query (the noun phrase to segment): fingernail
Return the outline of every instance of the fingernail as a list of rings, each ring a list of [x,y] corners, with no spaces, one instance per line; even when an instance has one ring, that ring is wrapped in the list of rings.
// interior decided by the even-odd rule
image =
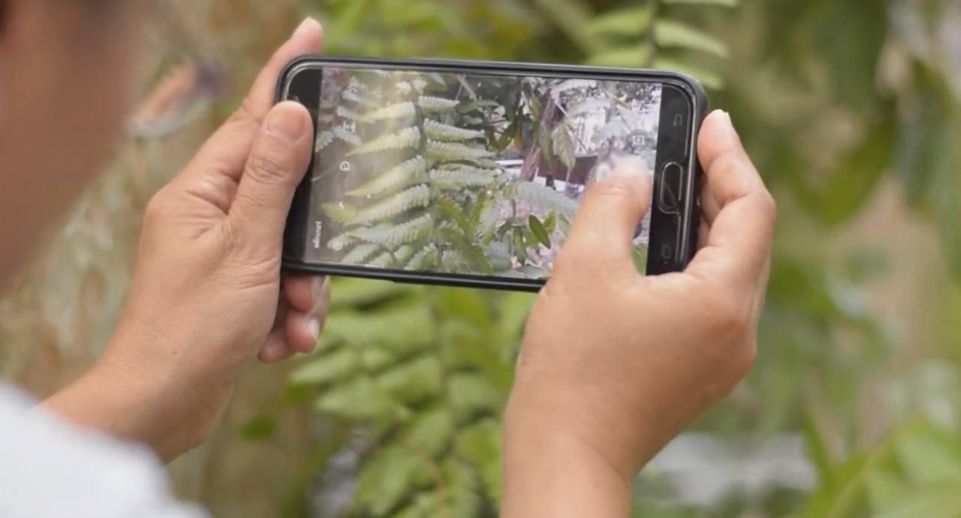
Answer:
[[[326,281],[326,276],[318,276],[313,279],[312,292],[313,296],[315,300],[319,299],[322,294],[323,288]]]
[[[730,113],[724,110],[719,110],[721,115],[721,119],[725,128],[725,130],[729,132],[732,137],[739,137],[733,123]]]
[[[309,331],[315,340],[319,339],[321,329],[319,319],[312,317],[308,324]]]
[[[271,110],[268,115],[265,124],[265,129],[267,133],[273,137],[291,143],[299,142],[304,136],[307,129],[307,125],[302,112],[303,108],[295,103],[290,102],[286,102],[278,105]]]
[[[295,30],[292,35],[292,39],[297,39],[314,30],[320,26],[320,23],[315,19],[311,17],[306,17],[301,23]]]
[[[625,178],[633,178],[646,176],[647,172],[647,168],[644,162],[640,157],[631,156],[614,159],[613,164],[613,170],[612,177]]]

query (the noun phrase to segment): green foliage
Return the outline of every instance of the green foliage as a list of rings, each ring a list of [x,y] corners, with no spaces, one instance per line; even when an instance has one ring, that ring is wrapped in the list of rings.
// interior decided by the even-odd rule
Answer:
[[[368,431],[380,440],[364,451],[350,514],[358,516],[478,516],[482,508],[495,506],[500,492],[499,457],[499,413],[511,385],[513,361],[523,322],[534,297],[524,294],[499,295],[452,289],[439,290],[346,279],[335,282],[336,296],[322,350],[304,361],[291,376],[291,382],[304,390],[316,390],[316,408],[322,415]]]
[[[922,420],[915,420],[892,432],[868,452],[854,456],[837,466],[827,465],[821,466],[821,485],[808,501],[803,516],[832,518],[866,514],[888,518],[925,516],[936,517],[948,517],[961,515],[961,447],[957,441],[957,431],[940,428]],[[811,435],[808,441],[821,441],[819,437]]]
[[[724,59],[730,53],[727,44],[704,30],[679,17],[685,10],[689,11],[694,7],[736,7],[738,0],[653,0],[644,2],[634,2],[624,7],[606,12],[600,15],[589,24],[588,32],[597,36],[601,44],[590,53],[589,62],[600,65],[673,69],[689,73],[711,88],[717,89],[723,86],[722,76],[700,66],[701,58],[691,59],[692,55],[705,54]]]
[[[337,108],[321,110],[333,117],[327,124],[343,130],[342,122],[349,122],[356,131],[357,140],[346,155],[354,158],[362,172],[336,171],[346,186],[347,199],[321,205],[325,213],[340,225],[339,234],[330,240],[327,247],[342,254],[343,263],[397,269],[432,269],[527,276],[542,275],[540,254],[553,248],[552,236],[531,211],[549,220],[572,217],[577,204],[565,194],[509,174],[490,160],[496,153],[490,147],[508,131],[489,121],[494,110],[510,113],[500,102],[481,97],[462,80],[448,86],[446,78],[433,74],[396,74],[390,92],[383,92],[381,77],[374,75],[370,85],[361,82],[343,90]],[[573,168],[573,143],[568,134],[566,140],[558,136],[551,147]],[[371,108],[372,101],[390,98],[394,103],[382,108]],[[334,135],[317,138],[328,146]],[[516,121],[522,116],[519,108],[511,110]],[[505,125],[517,131],[519,121]],[[464,89],[470,94],[460,99],[459,95]],[[526,204],[521,211],[517,199]]]
[[[781,223],[756,369],[732,399],[696,425],[700,430],[755,438],[778,433],[804,433],[819,480],[812,495],[794,495],[782,506],[807,516],[958,516],[957,427],[927,418],[892,416],[883,439],[872,442],[879,425],[864,422],[864,406],[889,408],[873,399],[890,387],[890,351],[897,338],[863,301],[863,285],[885,265],[871,250],[827,249],[885,184],[895,180],[918,215],[938,228],[947,262],[961,280],[961,235],[954,224],[961,218],[961,109],[949,51],[937,37],[949,3],[932,1],[661,0],[609,1],[565,0],[573,9],[543,0],[410,0],[311,0],[328,16],[326,46],[333,53],[500,58],[676,68],[693,74],[714,89],[711,101],[731,112],[747,146],[781,205]],[[498,496],[498,409],[511,382],[510,360],[530,298],[516,296],[401,287],[380,283],[337,281],[332,315],[319,352],[292,375],[292,383],[315,392],[323,415],[366,431],[373,438],[357,474],[365,483],[354,496],[355,516],[493,516]],[[477,104],[445,100],[434,91],[375,118],[394,133],[416,124],[419,138],[403,140],[400,150],[417,151],[434,141],[434,159],[457,154],[466,160],[438,165],[424,152],[351,189],[350,195],[373,204],[427,182],[450,233],[493,235],[517,247],[543,242],[541,230],[568,225],[573,206],[562,199],[542,199],[543,193],[513,193],[554,209],[554,220],[527,218],[490,231],[487,199],[465,200],[449,193],[500,186],[483,157],[466,156],[463,148],[437,148],[437,143],[468,145],[483,138],[467,118]],[[399,239],[394,260],[421,269],[454,252],[468,263],[475,249],[448,250]],[[702,516],[706,512],[661,498],[638,498],[638,516]],[[336,243],[356,254],[358,263],[383,255],[382,247],[349,233]],[[761,500],[746,499],[711,515],[780,515]],[[569,160],[564,126],[536,138],[560,161]],[[409,375],[382,376],[390,370],[414,367],[419,376],[406,394],[385,391]],[[319,135],[322,143],[362,144],[360,136],[343,132]],[[527,129],[520,122],[492,140],[502,150]],[[375,119],[370,100],[354,96],[353,117]],[[957,343],[958,325],[944,323],[944,342]],[[959,303],[944,308],[943,322],[956,321]],[[436,114],[418,123],[416,109]],[[911,346],[933,338],[909,336]],[[910,23],[892,23],[918,11]],[[938,391],[957,397],[957,386]],[[492,267],[502,260],[490,253]],[[957,351],[943,352],[957,362]]]

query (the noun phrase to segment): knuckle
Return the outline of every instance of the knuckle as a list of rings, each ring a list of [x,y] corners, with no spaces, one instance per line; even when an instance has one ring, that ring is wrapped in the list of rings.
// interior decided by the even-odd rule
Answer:
[[[717,289],[715,295],[708,297],[705,301],[704,307],[707,312],[708,321],[712,334],[722,339],[727,340],[737,339],[743,336],[748,332],[751,321],[750,305],[741,300],[732,290],[724,289]]]
[[[267,287],[273,288],[279,286],[280,279],[281,263],[279,256],[272,255],[261,257],[246,257],[242,254],[231,254],[227,270],[235,286],[242,291],[261,289]]]
[[[164,220],[171,211],[171,204],[165,191],[161,190],[152,197],[147,204],[144,211],[144,224],[148,226],[154,225],[158,222]]]
[[[268,185],[272,185],[285,182],[290,176],[290,171],[288,167],[275,157],[270,156],[260,153],[252,155],[248,160],[247,169],[247,175],[251,180]]]
[[[252,100],[247,96],[242,102],[235,112],[230,116],[229,120],[232,122],[243,125],[254,124],[259,125],[261,122],[261,117],[258,116],[252,106]]]
[[[761,214],[766,219],[772,222],[776,222],[778,214],[777,202],[771,193],[766,188],[759,197],[759,201],[758,202]]]

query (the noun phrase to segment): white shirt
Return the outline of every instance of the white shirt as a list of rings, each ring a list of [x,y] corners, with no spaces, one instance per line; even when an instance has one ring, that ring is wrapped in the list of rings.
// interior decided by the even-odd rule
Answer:
[[[180,503],[171,495],[165,471],[153,454],[144,447],[120,442],[68,424],[50,413],[35,407],[35,403],[12,387],[0,383],[0,518],[199,518],[208,516],[199,509]]]

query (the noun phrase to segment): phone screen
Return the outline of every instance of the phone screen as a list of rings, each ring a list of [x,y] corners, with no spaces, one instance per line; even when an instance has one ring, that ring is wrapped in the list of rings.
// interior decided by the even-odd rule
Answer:
[[[316,141],[305,211],[308,219],[302,245],[304,263],[369,269],[545,281],[570,231],[581,197],[589,185],[611,174],[617,160],[629,157],[641,162],[653,179],[658,167],[665,96],[683,97],[677,89],[658,82],[464,72],[359,68],[328,65],[316,71]],[[647,270],[654,205],[637,225],[634,258],[640,272]],[[673,139],[684,139],[692,109],[673,107],[686,117],[668,117],[671,126],[684,125]],[[678,183],[659,204],[667,213],[681,191]]]

